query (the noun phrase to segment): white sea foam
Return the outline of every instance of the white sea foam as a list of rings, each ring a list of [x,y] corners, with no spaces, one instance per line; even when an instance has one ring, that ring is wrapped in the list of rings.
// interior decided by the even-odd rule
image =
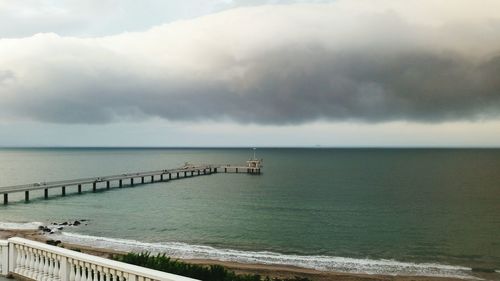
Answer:
[[[137,252],[146,251],[154,253],[164,253],[173,257],[189,259],[207,259],[245,263],[277,265],[288,265],[327,271],[333,271],[353,273],[400,275],[430,276],[443,277],[452,277],[466,279],[477,279],[471,275],[471,268],[433,263],[419,263],[401,262],[393,260],[383,260],[361,259],[331,256],[318,256],[292,255],[266,251],[245,251],[229,249],[221,249],[208,246],[187,244],[178,242],[148,243],[138,241],[91,236],[72,233],[64,232],[50,236],[54,239],[58,239],[70,243],[80,244],[95,247],[112,249],[120,251],[128,251]]]
[[[40,226],[44,224],[40,222],[26,222],[22,223],[16,222],[0,222],[0,230],[35,230]]]

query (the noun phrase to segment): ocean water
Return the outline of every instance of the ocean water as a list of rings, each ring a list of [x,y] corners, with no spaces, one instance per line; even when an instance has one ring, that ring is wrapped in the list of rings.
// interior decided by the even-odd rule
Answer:
[[[177,257],[215,259],[244,262],[294,265],[311,268],[349,272],[468,277],[485,277],[470,269],[492,269],[498,272],[486,275],[488,279],[499,279],[500,261],[500,149],[292,149],[258,148],[258,157],[264,158],[263,174],[259,176],[243,174],[219,174],[93,193],[88,186],[84,195],[76,195],[76,187],[67,187],[67,197],[61,197],[56,189],[49,200],[43,200],[41,194],[31,194],[32,202],[23,203],[23,194],[9,197],[11,204],[0,207],[0,227],[30,227],[32,222],[49,223],[88,218],[86,225],[65,228],[61,233],[51,235],[58,239],[125,250],[164,252]],[[251,155],[251,149],[46,149],[0,149],[0,186],[178,167],[185,162],[202,163],[244,163]]]

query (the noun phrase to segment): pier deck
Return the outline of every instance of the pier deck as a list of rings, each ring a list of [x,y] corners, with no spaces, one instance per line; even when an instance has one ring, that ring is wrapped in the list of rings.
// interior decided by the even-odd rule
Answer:
[[[28,202],[30,198],[30,191],[39,191],[44,190],[44,198],[48,199],[50,189],[61,188],[61,195],[66,196],[66,187],[73,186],[77,187],[78,193],[82,193],[82,185],[92,185],[92,191],[96,193],[98,183],[106,183],[106,189],[111,189],[111,182],[118,182],[118,188],[124,187],[124,180],[131,186],[148,183],[156,182],[160,182],[203,175],[208,175],[219,172],[224,173],[239,173],[260,174],[260,168],[243,166],[221,165],[202,165],[198,166],[191,165],[180,168],[168,169],[131,173],[127,173],[115,175],[66,180],[35,183],[20,185],[0,187],[0,194],[3,194],[3,203],[8,205],[8,194],[15,193],[25,192],[25,201]],[[134,180],[139,178],[139,182]]]

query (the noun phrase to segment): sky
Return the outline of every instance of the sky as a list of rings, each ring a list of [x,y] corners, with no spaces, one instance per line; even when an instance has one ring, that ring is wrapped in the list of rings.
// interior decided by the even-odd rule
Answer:
[[[216,146],[427,147],[500,147],[500,2],[496,0],[453,0],[340,0],[322,1],[194,0],[98,1],[0,0],[0,146]]]

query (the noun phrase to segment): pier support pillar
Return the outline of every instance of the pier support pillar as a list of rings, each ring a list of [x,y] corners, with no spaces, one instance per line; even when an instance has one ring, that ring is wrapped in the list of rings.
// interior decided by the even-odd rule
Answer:
[[[141,177],[141,183],[144,184],[144,177]]]
[[[107,181],[106,184],[106,188],[109,189],[110,189],[110,181]]]
[[[154,180],[154,175],[152,175],[151,177],[151,181],[153,184]]]
[[[191,177],[194,176],[194,171],[191,171]]]
[[[62,194],[61,192],[62,196],[65,196],[66,194],[66,187],[64,186],[63,185],[61,190]]]
[[[130,185],[133,186],[134,184],[134,178],[131,178],[130,181]]]
[[[25,201],[28,202],[29,202],[29,191],[25,191]]]
[[[96,182],[93,183],[93,187],[92,191],[95,192],[96,192]]]
[[[184,175],[184,177],[187,177],[187,172],[185,170]]]
[[[119,182],[119,188],[123,187],[122,186],[122,179],[120,179]]]
[[[48,189],[44,189],[44,199],[48,199]]]
[[[214,173],[217,173],[217,168],[214,168]]]
[[[164,179],[164,174],[161,174],[160,177],[160,181],[163,181]]]
[[[235,172],[238,173],[238,168],[236,168]]]
[[[200,173],[200,170],[197,170],[197,174],[199,177]]]
[[[6,193],[4,194],[3,195],[3,204],[6,205],[8,204],[8,194]]]
[[[172,178],[171,173],[169,173],[168,176],[169,176],[169,180],[173,179]]]
[[[227,173],[227,168],[225,166],[224,171],[224,173]]]
[[[82,192],[82,185],[80,184],[78,184],[78,193],[81,194]]]

